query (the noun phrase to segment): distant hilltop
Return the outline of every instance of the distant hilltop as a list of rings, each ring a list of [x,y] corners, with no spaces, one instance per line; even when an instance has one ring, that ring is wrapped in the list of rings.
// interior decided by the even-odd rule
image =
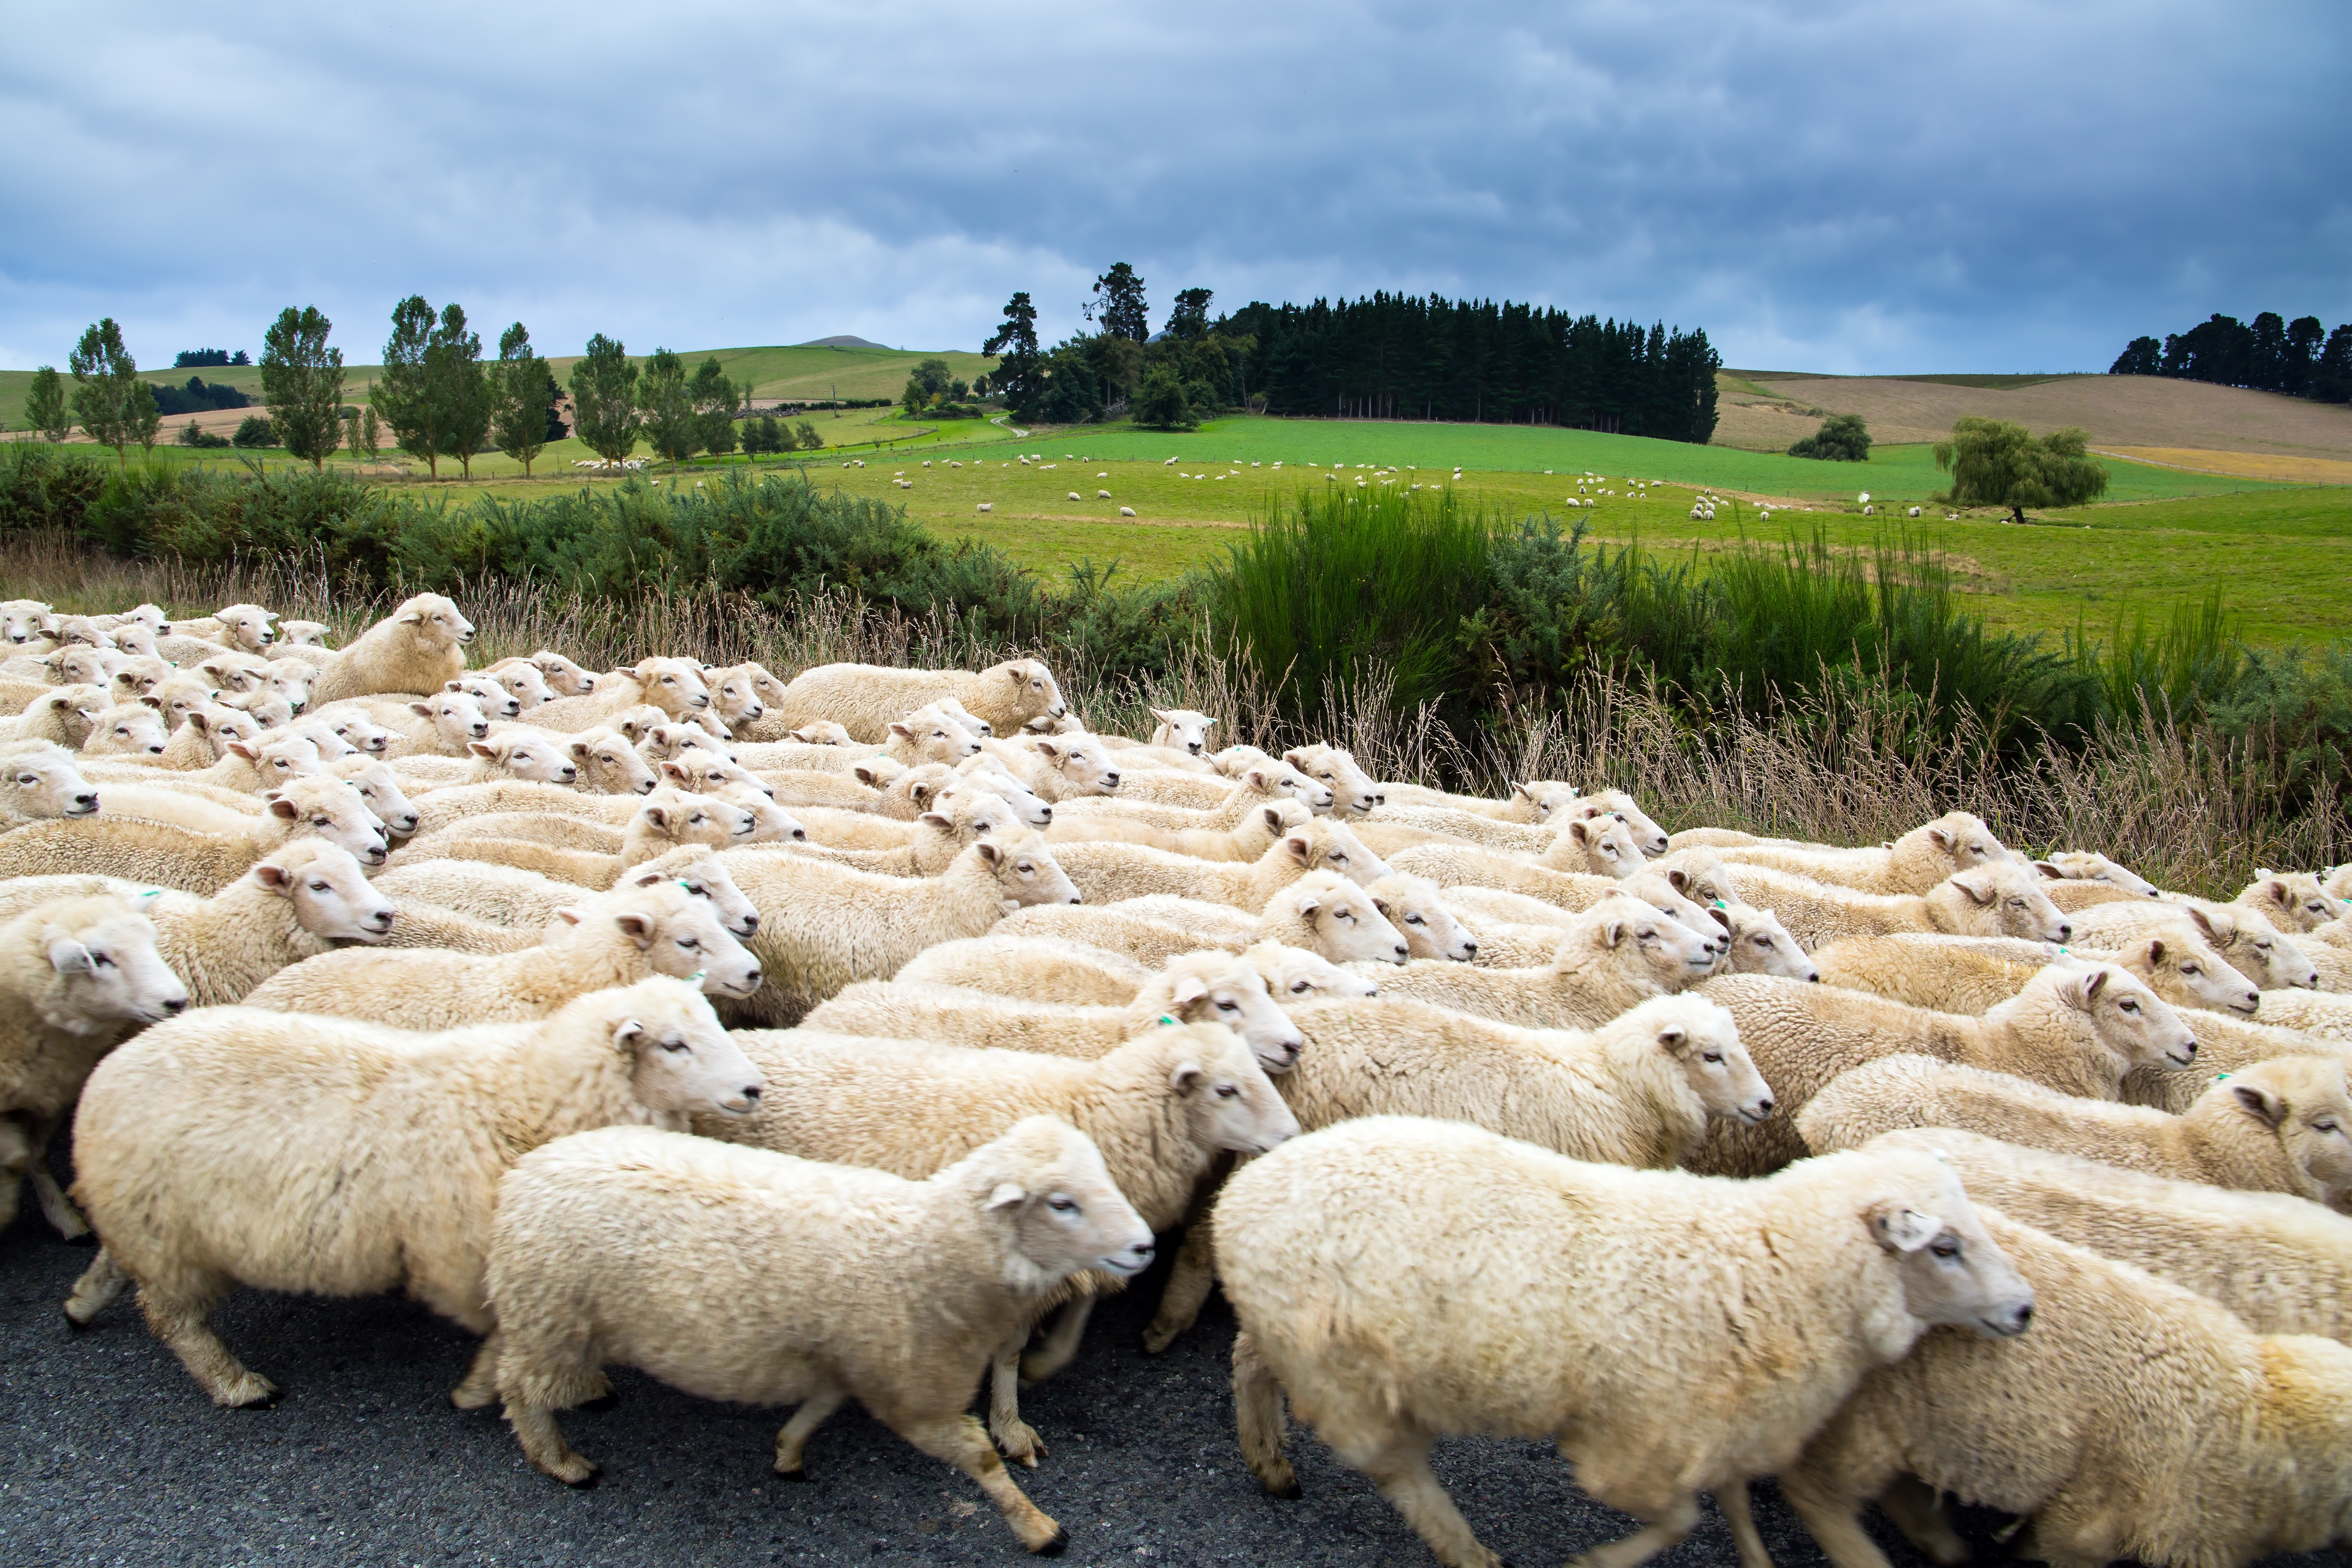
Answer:
[[[890,352],[888,345],[875,342],[859,336],[845,334],[821,338],[797,346],[803,347],[824,347],[880,350]]]

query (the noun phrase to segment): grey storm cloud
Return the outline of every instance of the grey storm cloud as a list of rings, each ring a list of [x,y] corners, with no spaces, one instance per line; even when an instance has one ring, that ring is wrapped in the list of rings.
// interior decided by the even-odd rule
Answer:
[[[1599,0],[1543,5],[488,5],[9,7],[0,89],[0,365],[59,361],[83,323],[118,317],[143,364],[197,343],[251,348],[280,306],[320,304],[353,362],[373,359],[395,298],[457,299],[487,331],[521,318],[545,353],[572,353],[591,331],[687,349],[856,332],[894,345],[977,348],[1013,289],[1032,291],[1053,334],[1074,330],[1094,274],[1124,258],[1146,276],[1156,311],[1181,287],[1212,287],[1221,305],[1387,290],[1510,299],[1706,329],[1732,364],[1850,371],[2100,369],[2132,334],[2181,329],[2212,310],[2352,317],[2352,96],[2343,92],[2352,16],[2337,0],[2278,3]]]

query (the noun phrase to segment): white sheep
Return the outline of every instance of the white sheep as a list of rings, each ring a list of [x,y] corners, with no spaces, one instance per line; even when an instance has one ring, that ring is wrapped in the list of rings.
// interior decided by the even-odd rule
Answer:
[[[468,1409],[490,1399],[499,1342],[482,1275],[499,1178],[531,1148],[577,1131],[632,1121],[682,1129],[692,1113],[747,1114],[761,1082],[689,984],[660,978],[583,996],[549,1018],[431,1034],[240,1007],[205,1009],[149,1032],[109,1058],[85,1089],[75,1123],[78,1187],[105,1245],[66,1303],[69,1318],[85,1326],[128,1283],[136,1282],[148,1324],[216,1404],[232,1408],[273,1403],[278,1387],[239,1363],[205,1321],[213,1306],[238,1284],[334,1295],[373,1294],[401,1288],[488,1341],[452,1400]]]
[[[1889,934],[1907,931],[2014,937],[2063,943],[2082,933],[2075,921],[2058,910],[2042,891],[2039,875],[2011,860],[1989,863],[1948,878],[1925,894],[1874,895],[1752,864],[1732,868],[1744,900],[1772,910],[1801,944],[1814,951],[1843,937]]]
[[[1715,942],[1633,898],[1612,898],[1595,905],[1563,931],[1553,959],[1547,966],[1523,969],[1481,968],[1440,961],[1411,963],[1379,980],[1382,996],[1412,998],[1532,1028],[1593,1027],[1655,995],[1673,994],[1706,977],[1718,954]]]
[[[2277,1058],[2216,1078],[2184,1115],[2108,1103],[2058,1092],[2018,1077],[1913,1055],[1892,1055],[1843,1072],[1818,1092],[1795,1119],[1807,1147],[1816,1152],[1855,1147],[1898,1127],[1949,1126],[2012,1142],[2157,1175],[2242,1190],[2288,1193],[2335,1208],[2352,1189],[2352,1103],[2341,1058],[2312,1056]]]
[[[1037,660],[1014,659],[979,671],[908,669],[846,663],[813,667],[789,683],[779,711],[783,723],[795,727],[825,719],[844,725],[859,742],[880,742],[890,721],[926,702],[950,696],[1003,736],[1014,733],[1029,720],[1043,714],[1060,717],[1067,707],[1049,668]]]
[[[2217,954],[2260,989],[2315,988],[2319,976],[2304,952],[2260,914],[2246,906],[2131,900],[2088,908],[2071,918],[2073,939],[2085,946],[2116,946],[2174,924],[2184,916]]]
[[[1491,1568],[1500,1560],[1476,1541],[1428,1465],[1436,1434],[1481,1432],[1555,1443],[1584,1492],[1642,1521],[1638,1532],[1603,1550],[1612,1563],[1635,1564],[1684,1537],[1698,1520],[1697,1489],[1726,1490],[1783,1468],[1869,1371],[1899,1359],[1938,1323],[2010,1336],[2026,1328],[2033,1296],[1977,1217],[1951,1172],[1930,1156],[1898,1151],[1813,1161],[1749,1184],[1576,1161],[1462,1123],[1374,1116],[1303,1136],[1234,1174],[1213,1215],[1215,1250],[1241,1329],[1233,1351],[1236,1416],[1246,1463],[1271,1493],[1296,1496],[1297,1479],[1282,1449],[1283,1394],[1343,1459],[1369,1475],[1445,1563]]]
[[[586,992],[627,985],[654,975],[687,978],[712,995],[736,998],[751,994],[761,985],[760,964],[720,923],[711,903],[667,880],[643,887],[629,883],[557,915],[572,928],[538,946],[501,954],[461,955],[426,950],[346,949],[319,955],[281,970],[247,994],[246,1005],[285,1012],[336,1016],[410,1029],[454,1028],[475,1023],[516,1022],[548,1016]]]
[[[982,1050],[826,1034],[818,1028],[740,1032],[735,1037],[770,1087],[763,1106],[741,1125],[708,1124],[698,1131],[805,1158],[879,1168],[913,1180],[927,1176],[1030,1115],[1058,1116],[1089,1137],[1102,1152],[1112,1179],[1152,1232],[1177,1225],[1220,1153],[1260,1154],[1296,1134],[1299,1124],[1260,1068],[1260,1057],[1226,1027],[1183,1023],[1150,1027],[1083,1062],[1012,1050]],[[1045,1447],[1019,1415],[1014,1372],[1026,1325],[999,1349],[992,1394],[991,1430],[1009,1456],[1033,1467]],[[1089,1301],[1081,1296],[1055,1327],[1054,1339],[1074,1348],[1083,1331]]]
[[[706,712],[711,709],[711,697],[699,662],[683,658],[650,657],[626,669],[611,671],[598,678],[593,692],[558,699],[532,709],[530,723],[551,731],[575,732],[614,721],[616,716],[633,708],[650,705],[672,720]]]
[[[201,832],[162,822],[80,818],[36,823],[0,836],[0,877],[85,874],[110,875],[149,886],[172,887],[207,895],[240,877],[254,862],[292,838],[317,836],[345,848],[365,865],[381,865],[389,850],[383,826],[351,784],[331,777],[302,777],[269,793],[265,811],[224,832]]]
[[[1330,869],[1365,885],[1391,871],[1346,829],[1328,818],[1318,818],[1286,832],[1257,860],[1244,864],[1202,861],[1135,844],[1103,842],[1062,844],[1057,856],[1073,882],[1088,902],[1104,903],[1150,895],[1171,895],[1227,904],[1242,909],[1260,909],[1278,889],[1314,869]]]
[[[189,994],[156,952],[156,930],[141,910],[147,900],[78,893],[46,900],[0,924],[0,1226],[15,1219],[21,1184],[28,1174],[46,1218],[68,1239],[86,1234],[88,1227],[53,1180],[46,1157],[49,1139],[96,1064],[130,1029],[181,1012]]]
[[[1131,1001],[1155,971],[1115,951],[1066,939],[1002,934],[1001,930],[982,937],[961,939],[925,949],[892,977],[895,981],[972,988],[1043,1003],[1073,1005],[1120,1005]]]
[[[427,593],[411,597],[347,646],[323,658],[311,696],[317,707],[349,697],[397,692],[434,692],[465,669],[465,647],[474,639],[475,628],[449,599]]]
[[[35,740],[0,742],[0,828],[37,820],[88,816],[100,810],[99,795],[79,770],[73,754],[53,742]]]
[[[634,1364],[688,1392],[735,1402],[800,1404],[775,1440],[775,1470],[801,1479],[807,1438],[841,1404],[856,1397],[905,1439],[962,1470],[985,1490],[1031,1552],[1059,1552],[1068,1534],[1019,1492],[968,1406],[973,1384],[998,1350],[1066,1280],[1088,1268],[1129,1276],[1149,1266],[1152,1236],[1111,1182],[1100,1153],[1066,1123],[1033,1117],[925,1180],[635,1129],[581,1134],[527,1157],[501,1188],[488,1280],[501,1319],[498,1391],[525,1452],[541,1470],[577,1486],[593,1480],[596,1467],[568,1448],[551,1412],[605,1394],[604,1364]],[[736,1304],[722,1324],[697,1304],[721,1298]]]
[[[2081,881],[2116,888],[2137,896],[2153,899],[2160,897],[2162,890],[2103,854],[2084,851],[2055,851],[2032,864],[2046,879],[2067,881]]]
[[[2352,1394],[2352,1349],[2315,1336],[2261,1336],[2205,1299],[1988,1211],[1983,1224],[2034,1291],[2034,1328],[2012,1342],[1989,1344],[1958,1336],[1930,1335],[1903,1362],[1873,1372],[1780,1478],[1790,1502],[1837,1568],[1883,1568],[1888,1560],[1860,1526],[1860,1512],[1875,1497],[1937,1562],[1959,1562],[1971,1553],[1938,1510],[1941,1492],[2030,1519],[2032,1555],[2060,1564],[2102,1564],[2120,1557],[2158,1563],[2243,1564],[2273,1552],[2311,1551],[2342,1541],[2352,1501],[2352,1433],[2342,1413]]]

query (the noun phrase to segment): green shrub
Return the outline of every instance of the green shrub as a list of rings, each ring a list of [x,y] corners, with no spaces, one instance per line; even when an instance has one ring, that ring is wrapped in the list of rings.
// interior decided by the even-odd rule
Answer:
[[[1788,456],[1827,460],[1866,462],[1872,443],[1863,416],[1849,414],[1830,416],[1813,435],[1800,440],[1788,448]]]
[[[106,486],[110,472],[89,454],[58,447],[21,441],[0,445],[0,533],[41,531],[82,531],[89,508]]]
[[[242,449],[268,448],[277,445],[277,437],[270,420],[264,416],[248,416],[239,423],[231,438],[233,447]]]

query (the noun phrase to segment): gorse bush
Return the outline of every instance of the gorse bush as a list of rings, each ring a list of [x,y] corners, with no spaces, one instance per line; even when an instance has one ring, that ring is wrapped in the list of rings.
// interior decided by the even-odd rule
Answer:
[[[0,450],[0,533],[42,542],[0,597],[74,595],[102,610],[178,594],[174,613],[213,608],[256,571],[299,573],[251,594],[299,595],[314,618],[352,623],[420,588],[489,604],[540,643],[595,647],[613,663],[674,647],[787,667],[816,658],[985,661],[1021,649],[1055,661],[1091,722],[1148,725],[1143,704],[1200,706],[1226,719],[1226,738],[1273,745],[1328,735],[1401,775],[1486,785],[1514,776],[1614,777],[1591,758],[1593,692],[1642,692],[1642,724],[1669,723],[1651,753],[1705,774],[1706,808],[1777,833],[1816,821],[1748,762],[1811,746],[1822,778],[1865,754],[1853,785],[1876,805],[1823,809],[1816,837],[1841,822],[1874,842],[1887,813],[1933,815],[1932,792],[1964,775],[1996,792],[2038,779],[2194,780],[2247,843],[2331,843],[2338,804],[2352,796],[2352,647],[2262,653],[2242,643],[2217,596],[2050,643],[1987,627],[1929,542],[1890,533],[1870,550],[1832,549],[1822,536],[1665,557],[1543,518],[1511,521],[1465,508],[1453,493],[1324,485],[1260,518],[1223,557],[1172,583],[1129,584],[1112,564],[1082,562],[1054,581],[980,543],[940,540],[884,502],[818,488],[803,475],[727,476],[690,489],[638,480],[533,500],[422,498],[329,471],[114,467],[73,451],[19,442]],[[1544,736],[1580,726],[1580,773],[1544,760]],[[62,564],[71,559],[120,587],[98,595]],[[2164,854],[2187,857],[2176,818]]]

